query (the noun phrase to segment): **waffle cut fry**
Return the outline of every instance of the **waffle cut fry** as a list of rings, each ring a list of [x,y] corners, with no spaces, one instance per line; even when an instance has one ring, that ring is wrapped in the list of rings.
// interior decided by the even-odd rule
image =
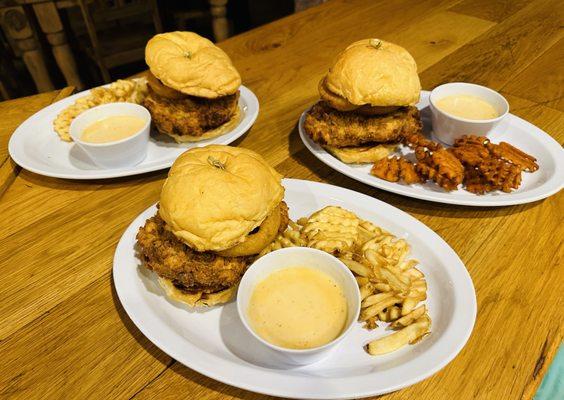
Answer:
[[[75,103],[66,108],[58,114],[53,123],[53,127],[55,131],[61,139],[68,142],[72,141],[70,134],[70,126],[72,121],[80,114],[85,111],[98,105],[116,102],[129,102],[138,104],[142,103],[148,92],[147,85],[147,81],[144,79],[126,80],[119,80],[111,84],[107,87],[100,87],[92,89],[89,94],[76,100]]]
[[[302,237],[304,237],[307,246],[325,251],[332,254],[339,254],[351,251],[355,246],[358,240],[359,234],[358,227],[360,223],[360,219],[353,213],[340,207],[334,206],[328,206],[314,213],[310,217],[304,224],[302,231]]]
[[[293,247],[306,247],[306,242],[301,236],[301,227],[294,222],[290,220],[288,227],[284,232],[278,235],[276,239],[259,253],[259,258],[271,252],[282,248]]]
[[[261,252],[260,256],[283,247],[304,246],[320,249],[336,256],[349,268],[356,278],[360,290],[361,308],[359,319],[367,330],[374,330],[384,324],[394,332],[373,340],[365,346],[366,350],[371,355],[386,354],[408,345],[417,343],[430,333],[431,323],[426,304],[419,304],[427,298],[427,284],[423,272],[416,268],[420,262],[409,258],[410,247],[406,240],[398,237],[369,221],[360,219],[356,214],[337,206],[328,206],[314,213],[308,218],[301,218],[295,223],[291,221],[288,229],[269,246]]]

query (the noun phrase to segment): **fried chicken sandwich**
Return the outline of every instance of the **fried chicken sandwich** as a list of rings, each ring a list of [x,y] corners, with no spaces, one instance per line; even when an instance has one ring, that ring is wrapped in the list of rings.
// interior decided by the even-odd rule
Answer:
[[[227,54],[208,40],[192,32],[171,32],[156,35],[146,44],[145,59],[149,67],[148,80],[149,92],[143,104],[150,111],[154,125],[159,132],[170,136],[178,142],[192,142],[216,137],[227,132],[238,123],[240,116],[238,101],[241,78]]]
[[[281,183],[281,177],[260,155],[247,149],[218,145],[191,149],[181,155],[174,163],[163,186],[157,214],[146,222],[137,235],[140,253],[146,267],[156,273],[168,296],[191,306],[209,306],[229,301],[234,295],[241,277],[260,252],[285,230],[289,221],[287,205],[283,202],[284,189]]]
[[[405,49],[397,45],[379,39],[364,39],[352,44],[339,54],[326,75],[320,82],[318,87],[321,100],[310,109],[305,118],[304,129],[312,139],[344,162],[353,163],[371,163],[387,156],[395,150],[397,144],[405,134],[420,132],[422,127],[418,110],[415,105],[419,100],[421,87],[414,59]]]

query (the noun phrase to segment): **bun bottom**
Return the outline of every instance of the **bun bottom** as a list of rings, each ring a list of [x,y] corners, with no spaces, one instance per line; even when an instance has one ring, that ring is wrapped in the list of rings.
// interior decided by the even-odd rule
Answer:
[[[191,307],[201,306],[206,307],[227,303],[235,297],[238,288],[238,284],[219,292],[211,293],[198,292],[192,293],[187,293],[176,288],[170,280],[165,278],[159,277],[158,280],[161,286],[165,291],[166,295],[172,299],[186,304]]]
[[[397,149],[398,144],[380,144],[376,145],[372,145],[353,147],[343,147],[341,148],[333,146],[323,146],[325,149],[341,161],[348,164],[355,164],[374,163],[382,159],[387,157]]]
[[[235,112],[229,121],[228,121],[216,128],[205,132],[204,134],[199,136],[185,135],[179,135],[171,133],[161,130],[158,126],[156,127],[159,133],[172,137],[177,143],[196,142],[200,141],[214,138],[225,134],[230,131],[237,126],[241,118],[241,110],[237,105]]]

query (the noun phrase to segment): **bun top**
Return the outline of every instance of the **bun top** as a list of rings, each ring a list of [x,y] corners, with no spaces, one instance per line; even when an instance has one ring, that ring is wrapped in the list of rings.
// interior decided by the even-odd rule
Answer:
[[[352,104],[358,106],[368,104],[374,106],[402,106],[413,105],[418,102],[421,88],[415,61],[411,55],[402,47],[379,39],[365,39],[352,44],[339,54],[325,79],[326,89],[335,94],[342,97]]]
[[[241,84],[241,77],[226,53],[207,39],[192,32],[170,32],[156,35],[147,42],[145,50],[145,60],[151,72],[155,76],[165,85],[183,93],[189,95],[208,98],[215,98],[235,93]]]
[[[284,189],[281,183],[282,176],[273,169],[260,155],[248,149],[219,145],[210,145],[205,147],[190,149],[177,158],[170,170],[161,192],[159,213],[171,231],[192,248],[198,251],[217,251],[229,248],[243,241],[248,233],[260,225],[282,200],[284,195]]]

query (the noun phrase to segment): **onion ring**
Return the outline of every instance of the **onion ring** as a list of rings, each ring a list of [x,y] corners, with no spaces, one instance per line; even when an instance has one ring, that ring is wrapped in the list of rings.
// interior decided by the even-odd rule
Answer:
[[[329,104],[333,108],[339,111],[345,112],[349,112],[353,111],[363,115],[382,115],[390,113],[401,107],[397,106],[373,106],[369,104],[357,105],[350,103],[347,99],[336,94],[329,90],[326,85],[326,78],[323,78],[319,83],[318,88],[321,98]]]
[[[281,220],[280,203],[262,223],[259,227],[258,232],[247,235],[244,241],[230,248],[216,252],[218,255],[226,257],[236,257],[247,256],[257,254],[261,251],[276,238]]]
[[[157,94],[162,97],[175,100],[176,99],[180,99],[186,97],[186,95],[176,90],[164,85],[161,81],[149,71],[147,75],[148,84],[151,89]]]

